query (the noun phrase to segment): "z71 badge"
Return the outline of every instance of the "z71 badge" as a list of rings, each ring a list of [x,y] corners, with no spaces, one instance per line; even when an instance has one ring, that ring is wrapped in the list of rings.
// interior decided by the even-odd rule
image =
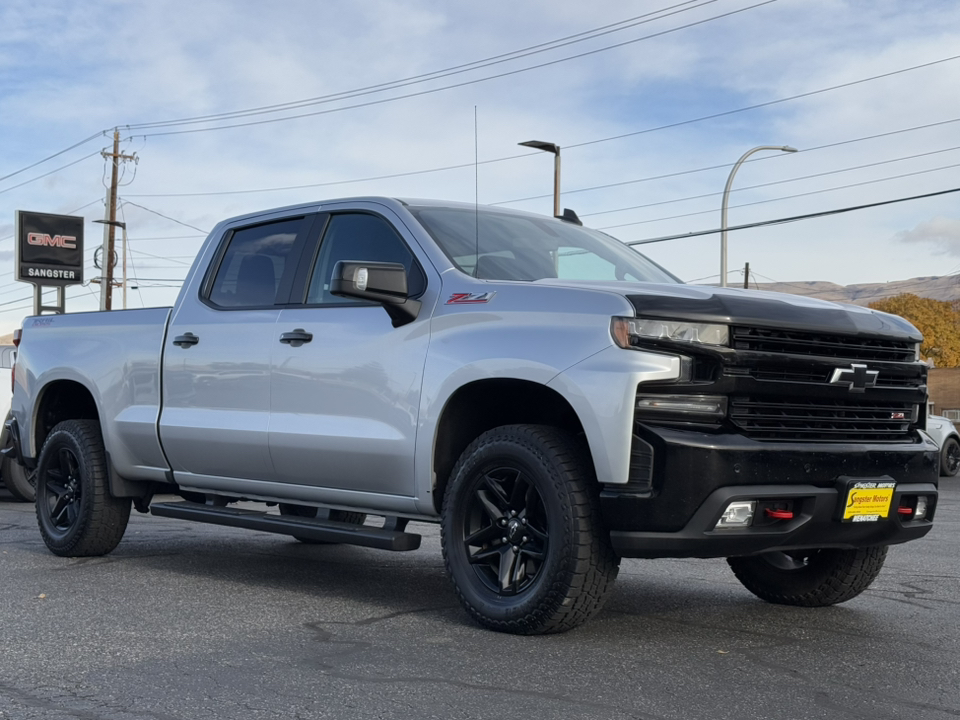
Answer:
[[[454,304],[479,304],[488,303],[496,293],[494,292],[486,292],[484,293],[453,293],[446,303],[447,305]]]

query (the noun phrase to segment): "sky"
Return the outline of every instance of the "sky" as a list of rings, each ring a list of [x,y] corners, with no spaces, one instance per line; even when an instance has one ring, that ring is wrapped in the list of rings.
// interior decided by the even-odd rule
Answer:
[[[561,146],[562,206],[623,241],[643,241],[719,229],[722,191],[735,160],[757,145],[793,146],[799,153],[758,152],[738,169],[729,201],[729,226],[745,225],[960,188],[960,4],[943,0],[682,0],[606,1],[543,0],[454,3],[437,0],[256,1],[6,0],[0,6],[0,277],[0,333],[10,332],[32,311],[32,286],[14,280],[14,220],[17,209],[84,216],[88,281],[99,276],[92,254],[102,239],[108,165],[101,154],[118,130],[123,152],[137,158],[122,165],[119,218],[128,224],[130,250],[128,307],[171,305],[207,231],[223,218],[273,207],[344,197],[377,195],[499,204],[545,214],[552,213],[552,156],[516,144],[537,139]],[[746,262],[755,281],[873,283],[960,272],[960,192],[838,214],[729,232],[729,284],[742,284]],[[714,283],[719,281],[720,237],[715,233],[636,246],[687,282]],[[97,310],[100,285],[89,283],[67,289],[67,311]]]

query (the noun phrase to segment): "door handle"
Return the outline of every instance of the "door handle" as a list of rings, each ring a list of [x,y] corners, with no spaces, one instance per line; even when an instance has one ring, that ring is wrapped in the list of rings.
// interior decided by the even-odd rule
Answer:
[[[199,341],[199,337],[190,332],[175,337],[173,344],[185,349],[197,344]]]
[[[305,343],[311,342],[313,338],[313,334],[306,332],[303,328],[298,328],[293,331],[284,333],[280,337],[280,343],[288,344],[292,347],[299,347]]]

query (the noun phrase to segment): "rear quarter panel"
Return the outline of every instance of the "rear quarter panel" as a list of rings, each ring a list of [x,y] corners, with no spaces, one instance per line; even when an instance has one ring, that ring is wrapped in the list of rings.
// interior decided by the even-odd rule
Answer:
[[[27,318],[24,322],[15,375],[15,385],[12,409],[19,425],[24,454],[37,458],[41,448],[37,446],[37,413],[46,392],[59,380],[76,382],[88,390],[97,406],[106,448],[116,472],[127,479],[164,479],[166,466],[157,431],[160,408],[160,360],[170,307],[105,313],[83,313]]]

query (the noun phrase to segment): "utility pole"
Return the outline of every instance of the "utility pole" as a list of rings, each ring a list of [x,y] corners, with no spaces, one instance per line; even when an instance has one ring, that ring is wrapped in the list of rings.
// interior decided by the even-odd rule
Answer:
[[[136,160],[136,155],[121,154],[119,148],[120,137],[119,130],[115,129],[113,139],[113,153],[102,152],[102,157],[111,159],[111,184],[107,191],[102,259],[104,275],[101,279],[101,294],[100,309],[108,311],[112,309],[112,291],[114,284],[113,276],[116,227],[118,176],[119,163],[131,160]]]
[[[749,289],[749,262],[745,262],[744,278],[744,282],[743,289]]]

